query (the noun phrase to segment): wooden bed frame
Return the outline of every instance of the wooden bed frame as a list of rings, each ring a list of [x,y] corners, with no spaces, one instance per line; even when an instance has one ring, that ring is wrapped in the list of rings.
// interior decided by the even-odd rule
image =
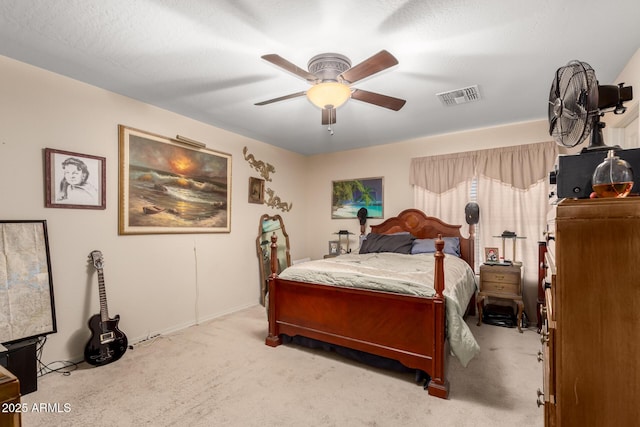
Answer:
[[[449,349],[445,333],[444,267],[443,241],[439,239],[436,243],[434,285],[437,295],[428,298],[377,291],[298,282],[278,278],[273,267],[269,282],[269,300],[268,309],[269,329],[265,344],[274,347],[282,343],[281,334],[306,337],[396,360],[408,368],[422,370],[431,377],[428,387],[429,394],[442,398],[448,398],[449,385],[446,374]],[[470,238],[464,238],[460,233],[461,226],[447,224],[416,209],[408,209],[376,226],[371,226],[371,233],[387,234],[406,231],[419,238],[460,237],[461,257],[474,268],[474,229],[470,224]],[[272,238],[272,251],[277,249],[276,240]],[[469,304],[470,311],[475,305],[473,299]]]

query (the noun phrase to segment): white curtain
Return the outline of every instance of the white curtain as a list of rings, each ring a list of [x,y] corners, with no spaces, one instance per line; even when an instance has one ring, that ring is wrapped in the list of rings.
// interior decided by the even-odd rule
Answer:
[[[496,180],[480,176],[478,180],[478,203],[481,208],[479,230],[482,230],[476,241],[483,257],[485,247],[497,247],[500,251],[500,256],[508,260],[522,262],[525,310],[531,318],[535,318],[536,314],[538,268],[538,241],[542,239],[542,234],[545,228],[548,205],[548,180],[541,180],[531,186],[526,190],[518,189]],[[513,240],[505,239],[503,252],[503,244],[500,236],[503,231],[514,231],[520,238],[515,240],[516,259],[513,258]]]
[[[469,196],[471,189],[471,179],[460,183],[455,187],[440,194],[432,192],[421,187],[414,186],[414,207],[421,210],[430,216],[439,218],[444,221],[450,224],[466,224],[465,219],[464,206],[470,201]],[[468,232],[468,227],[463,226],[461,232],[466,236]]]
[[[469,197],[471,189],[471,184],[475,173],[477,160],[475,152],[469,153],[458,153],[446,155],[417,158],[412,159],[410,171],[410,182],[414,187],[414,207],[420,209],[428,215],[437,217],[450,224],[465,224],[464,206],[470,201]]]
[[[500,236],[505,229],[527,239],[516,239],[516,261],[523,262],[525,311],[535,317],[537,290],[538,243],[545,228],[548,205],[548,172],[552,170],[559,150],[554,142],[540,143],[461,153],[454,155],[428,157],[412,159],[410,181],[414,188],[414,207],[422,210],[429,215],[439,217],[448,223],[465,225],[464,207],[471,199],[472,181],[476,181],[476,200],[480,208],[480,221],[476,233],[476,247],[480,249],[477,264],[482,264],[485,247],[499,247],[500,255],[513,260],[513,241],[505,240],[505,253],[502,253],[502,240]]]

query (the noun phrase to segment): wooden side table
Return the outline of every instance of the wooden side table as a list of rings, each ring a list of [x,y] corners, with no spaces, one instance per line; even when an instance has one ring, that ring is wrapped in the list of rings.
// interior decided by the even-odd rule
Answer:
[[[522,333],[521,324],[524,306],[522,296],[521,265],[494,265],[484,264],[480,266],[480,288],[477,299],[478,315],[478,326],[482,325],[482,315],[484,303],[484,299],[488,297],[494,298],[509,299],[515,302],[517,306],[517,327],[519,332]]]

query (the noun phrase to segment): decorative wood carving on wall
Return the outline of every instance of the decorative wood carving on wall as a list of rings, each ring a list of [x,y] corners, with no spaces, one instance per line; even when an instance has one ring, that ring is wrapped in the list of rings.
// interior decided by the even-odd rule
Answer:
[[[267,187],[266,192],[269,196],[268,200],[265,201],[265,204],[273,208],[282,210],[284,212],[290,211],[292,207],[292,203],[287,203],[281,201],[280,197],[275,195],[274,190]]]
[[[256,160],[253,154],[247,154],[248,150],[246,146],[243,149],[244,158],[249,164],[253,168],[260,173],[261,176],[267,181],[272,181],[269,175],[275,173],[276,171],[274,166],[270,164],[260,160]]]

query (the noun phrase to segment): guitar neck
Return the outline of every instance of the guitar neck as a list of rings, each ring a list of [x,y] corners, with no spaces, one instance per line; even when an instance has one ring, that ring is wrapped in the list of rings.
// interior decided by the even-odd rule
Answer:
[[[109,318],[108,311],[107,300],[104,279],[103,268],[97,269],[98,277],[99,289],[100,311],[101,318],[102,322],[106,322]]]

